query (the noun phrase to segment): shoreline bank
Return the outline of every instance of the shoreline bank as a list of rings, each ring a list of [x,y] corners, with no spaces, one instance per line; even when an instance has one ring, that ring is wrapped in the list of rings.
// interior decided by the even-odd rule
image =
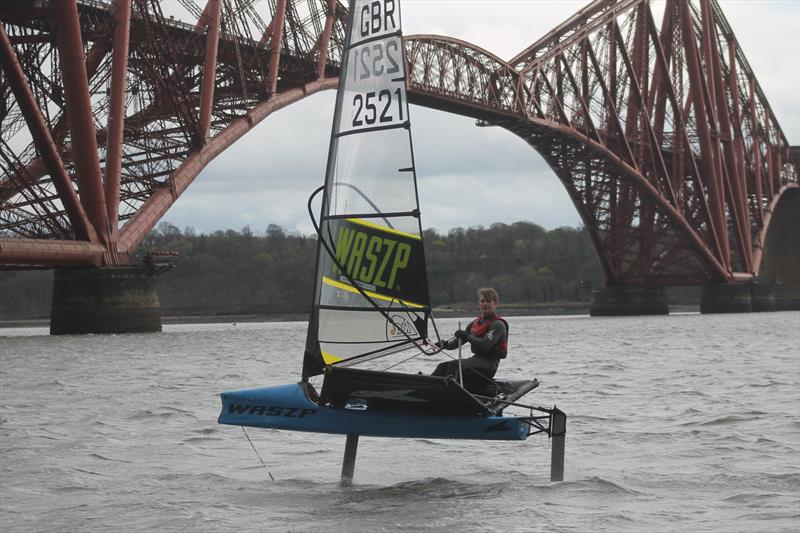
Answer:
[[[215,314],[175,315],[165,314],[162,318],[162,324],[167,325],[181,324],[279,322],[306,321],[309,316],[305,313],[287,313],[281,314],[260,315],[256,314]],[[590,302],[560,302],[543,304],[503,304],[498,311],[504,316],[510,317],[523,316],[568,316],[589,315],[590,309]],[[437,318],[474,318],[477,314],[477,307],[472,303],[439,306],[433,309],[433,315]],[[33,317],[20,319],[0,319],[0,329],[7,328],[42,327],[50,326],[50,317]],[[699,304],[670,304],[670,313],[684,313],[699,312]]]

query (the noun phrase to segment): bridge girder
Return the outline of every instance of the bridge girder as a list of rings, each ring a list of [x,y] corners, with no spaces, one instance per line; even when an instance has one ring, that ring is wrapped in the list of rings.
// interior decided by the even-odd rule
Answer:
[[[481,119],[517,134],[542,155],[565,186],[594,241],[609,283],[658,286],[744,279],[757,274],[771,211],[782,191],[798,185],[797,165],[780,127],[717,2],[669,0],[659,29],[647,0],[597,0],[507,62],[474,45],[448,37],[421,35],[405,38],[412,102]],[[202,10],[191,0],[180,0],[198,20],[193,26],[167,19],[156,0],[115,0],[111,3],[54,1],[0,9],[3,69],[0,86],[0,264],[76,264],[127,264],[135,247],[207,164],[270,113],[317,91],[335,87],[342,50],[346,9],[334,0],[284,0],[256,5],[252,0],[209,1]],[[75,113],[79,105],[89,105],[91,112]],[[54,253],[60,243],[69,255]],[[76,23],[82,40],[74,41]]]

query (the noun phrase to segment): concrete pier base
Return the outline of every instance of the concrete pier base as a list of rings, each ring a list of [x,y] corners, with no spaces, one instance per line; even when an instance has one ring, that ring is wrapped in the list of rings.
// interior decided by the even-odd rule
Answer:
[[[53,285],[50,334],[116,333],[157,332],[162,330],[160,304],[154,276],[148,275],[144,267],[102,267],[98,268],[67,268],[55,270]]]
[[[592,295],[590,312],[591,316],[615,316],[638,315],[662,315],[669,314],[669,309],[665,289],[661,288],[636,287],[632,286],[611,286],[592,290]]]
[[[777,286],[773,288],[774,296],[775,310],[779,311],[800,310],[800,288],[790,288]]]
[[[751,310],[754,312],[764,312],[775,311],[776,307],[775,300],[775,296],[772,287],[767,285],[752,284],[748,287],[750,288]]]
[[[752,311],[751,284],[714,284],[704,286],[702,291],[700,311],[704,314],[711,313],[743,313]]]
[[[797,230],[800,226],[800,188],[793,188],[785,191],[775,208],[765,241],[763,255],[759,272],[759,278],[765,281],[772,289],[775,305],[775,310],[781,311],[788,310],[800,310],[800,248],[797,244]]]

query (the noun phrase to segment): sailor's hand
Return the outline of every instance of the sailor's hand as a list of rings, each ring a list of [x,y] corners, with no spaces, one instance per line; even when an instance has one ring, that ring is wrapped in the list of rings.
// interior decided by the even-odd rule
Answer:
[[[463,342],[466,342],[468,338],[468,333],[464,330],[460,329],[456,331],[454,335],[455,337]]]
[[[443,349],[446,343],[441,340],[434,342],[428,338],[426,341],[426,346],[431,349],[437,351],[432,353],[427,353],[427,355],[433,355],[439,351]]]

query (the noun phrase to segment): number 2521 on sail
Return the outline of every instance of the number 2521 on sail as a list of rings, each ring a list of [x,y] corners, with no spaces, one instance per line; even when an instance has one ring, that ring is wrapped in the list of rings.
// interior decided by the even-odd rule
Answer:
[[[356,127],[386,124],[404,121],[403,114],[402,90],[399,87],[392,92],[387,89],[382,90],[377,93],[373,92],[368,92],[365,94],[355,94],[353,100],[353,113],[352,126]],[[393,106],[393,100],[397,105]]]

